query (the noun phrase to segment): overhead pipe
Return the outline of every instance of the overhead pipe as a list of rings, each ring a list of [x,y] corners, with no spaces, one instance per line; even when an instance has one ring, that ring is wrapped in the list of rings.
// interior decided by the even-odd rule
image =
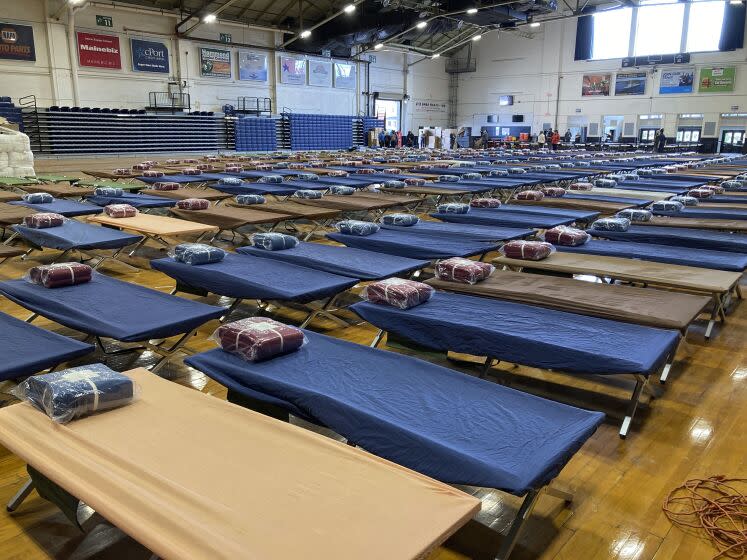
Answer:
[[[288,45],[294,42],[300,38],[300,32],[307,31],[311,32],[316,29],[324,25],[330,21],[342,15],[347,13],[344,7],[343,8],[334,13],[330,16],[321,21],[305,30],[301,29],[298,33],[283,43],[281,44],[281,48],[285,48]],[[363,0],[353,0],[355,1],[348,3],[357,6],[365,1]]]

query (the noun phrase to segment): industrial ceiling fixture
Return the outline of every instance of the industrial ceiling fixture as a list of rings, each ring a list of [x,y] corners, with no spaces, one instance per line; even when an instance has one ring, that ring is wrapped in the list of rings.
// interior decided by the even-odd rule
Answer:
[[[312,33],[311,31],[307,29],[308,30],[304,30],[300,33],[300,37],[304,39],[310,37]]]
[[[346,14],[350,14],[354,12],[356,10],[356,6],[353,4],[347,4],[343,9],[343,10]]]
[[[214,14],[208,14],[203,17],[203,22],[208,24],[213,23],[217,20],[217,16]]]
[[[471,8],[466,11],[466,14],[471,15],[472,15],[478,12],[478,9],[476,8]]]

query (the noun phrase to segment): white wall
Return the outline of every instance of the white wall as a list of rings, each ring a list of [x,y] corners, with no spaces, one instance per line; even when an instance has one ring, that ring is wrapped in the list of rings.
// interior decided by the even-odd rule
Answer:
[[[200,25],[187,40],[176,40],[172,33],[178,20],[174,16],[140,13],[127,9],[96,6],[95,3],[75,15],[75,30],[120,36],[122,70],[78,68],[80,106],[141,108],[147,104],[148,91],[167,91],[169,82],[186,81],[187,91],[191,96],[193,109],[218,111],[226,103],[235,104],[239,96],[270,97],[276,112],[287,106],[294,112],[336,114],[355,114],[366,109],[367,96],[360,94],[365,91],[379,91],[420,100],[446,101],[448,82],[443,60],[428,60],[412,66],[407,65],[421,58],[390,52],[376,52],[376,62],[370,64],[370,88],[366,81],[366,63],[358,64],[358,90],[282,84],[279,79],[279,54],[269,56],[270,68],[268,84],[238,80],[236,47],[206,43],[205,39],[218,40],[221,32],[231,33],[233,42],[269,48],[282,43],[282,34],[227,24]],[[0,87],[0,95],[9,95],[15,100],[29,94],[36,94],[39,106],[74,105],[70,57],[66,32],[67,15],[63,15],[60,21],[45,23],[44,0],[0,0],[0,20],[33,26],[37,59],[35,63],[0,60],[0,74],[4,77]],[[161,41],[168,47],[170,55],[170,75],[132,71],[129,38],[138,38]],[[231,49],[233,64],[231,80],[200,77],[199,50],[201,46]],[[409,109],[405,104],[403,130],[430,125],[446,125],[447,111],[421,112]],[[96,26],[96,14],[113,18],[114,28]],[[77,58],[77,46],[71,55]]]
[[[499,124],[510,125],[512,114],[522,114],[535,132],[545,123],[550,123],[563,133],[571,122],[601,122],[604,115],[621,115],[626,122],[634,122],[638,131],[638,115],[665,114],[663,125],[669,137],[675,134],[679,113],[703,113],[705,122],[718,122],[717,134],[722,127],[741,123],[719,118],[720,113],[733,112],[730,107],[739,106],[741,112],[747,112],[747,66],[744,49],[721,53],[693,54],[691,60],[697,73],[701,67],[715,65],[733,65],[738,68],[735,92],[718,94],[677,94],[660,95],[658,91],[661,69],[649,69],[646,95],[639,96],[581,97],[582,75],[590,73],[615,73],[619,71],[638,71],[634,69],[621,69],[621,59],[601,61],[574,61],[576,19],[569,19],[542,25],[531,39],[507,32],[487,34],[472,49],[477,61],[477,72],[460,75],[458,95],[458,125],[480,127],[486,114],[499,114]],[[498,107],[499,95],[515,95],[514,107]]]

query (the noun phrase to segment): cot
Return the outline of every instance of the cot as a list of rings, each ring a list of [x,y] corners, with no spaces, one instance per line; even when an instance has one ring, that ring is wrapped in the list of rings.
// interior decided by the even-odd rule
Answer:
[[[552,214],[506,211],[495,211],[501,209],[471,208],[469,212],[465,214],[431,212],[430,216],[439,220],[452,223],[481,225],[499,227],[517,227],[547,229],[561,225],[570,225],[576,222],[576,218]]]
[[[494,488],[525,498],[502,543],[497,558],[504,560],[509,556],[528,516],[542,491],[569,501],[572,497],[549,486],[552,480],[601,423],[604,415],[557,403],[479,379],[411,357],[366,347],[346,341],[307,331],[308,344],[296,352],[259,363],[248,363],[219,349],[192,356],[186,362],[227,387],[230,400],[246,406],[262,408],[279,418],[287,418],[289,413],[327,427],[374,454],[448,483]]]
[[[17,201],[22,199],[22,194],[14,192],[0,191],[0,203],[6,203],[12,201]]]
[[[20,187],[37,183],[39,181],[35,178],[29,177],[10,177],[0,176],[0,187]]]
[[[187,184],[205,184],[212,181],[218,180],[221,177],[212,177],[208,174],[194,175],[186,175],[179,173],[173,173],[175,174],[170,174],[163,177],[149,177],[137,176],[136,179],[144,183],[151,184],[167,181],[186,185]]]
[[[281,261],[241,254],[228,253],[221,262],[195,266],[180,263],[169,257],[151,261],[151,267],[176,280],[176,287],[172,293],[183,292],[204,296],[210,293],[235,299],[230,308],[224,309],[223,318],[227,318],[245,299],[258,300],[257,312],[261,311],[269,301],[292,302],[304,304],[320,301],[320,307],[312,307],[301,324],[306,327],[317,315],[324,315],[340,322],[332,313],[337,296],[358,283],[358,279],[334,274]]]
[[[9,204],[23,206],[38,212],[47,212],[56,213],[68,217],[84,216],[98,214],[104,210],[100,207],[95,205],[62,199],[56,200],[50,203],[38,204],[34,204],[23,201],[10,202]]]
[[[41,316],[87,335],[87,339],[93,340],[104,353],[109,355],[140,350],[152,351],[161,356],[151,370],[157,371],[178,352],[185,352],[183,346],[197,329],[205,323],[222,315],[224,309],[181,298],[138,285],[122,281],[94,272],[92,280],[84,284],[53,289],[48,289],[22,279],[0,282],[0,292],[12,301],[34,313],[29,321]],[[102,339],[110,339],[127,343],[137,343],[141,346],[109,352]],[[180,337],[171,346],[167,345],[167,339],[176,336]]]
[[[414,259],[348,247],[342,247],[317,243],[300,242],[296,247],[278,251],[270,251],[251,246],[239,247],[237,253],[281,261],[326,272],[359,279],[360,281],[378,280],[394,276],[401,276],[408,275],[429,265],[430,261]]]
[[[60,175],[52,174],[38,174],[28,179],[33,179],[39,182],[46,183],[66,183],[71,184],[75,183],[82,178],[75,176]]]
[[[94,193],[94,189],[89,187],[77,186],[77,184],[67,185],[47,183],[36,183],[34,184],[22,187],[23,191],[30,193],[46,192],[57,198],[76,198],[81,199]]]
[[[66,362],[86,355],[94,350],[93,346],[57,334],[22,321],[4,313],[0,313],[0,329],[4,335],[0,339],[0,351],[3,357],[0,367],[0,381],[28,376],[60,365]]]
[[[96,226],[74,220],[67,220],[62,226],[50,228],[39,229],[18,225],[12,227],[14,234],[4,243],[8,244],[18,236],[31,246],[24,254],[23,258],[36,250],[55,249],[63,252],[55,257],[55,261],[63,261],[71,253],[75,251],[97,260],[92,268],[97,268],[108,260],[114,260],[128,267],[133,268],[118,259],[119,254],[127,247],[139,243],[143,238],[139,235],[135,235],[108,228]],[[100,254],[100,250],[113,251],[110,255]]]
[[[80,180],[75,183],[76,186],[87,187],[92,189],[103,188],[116,188],[121,189],[124,191],[133,192],[137,192],[147,187],[146,184],[138,182],[131,182],[133,183],[118,181],[108,180]]]
[[[138,193],[130,193],[126,192],[120,197],[114,196],[94,195],[86,197],[87,201],[102,207],[112,204],[128,204],[138,209],[155,208],[162,208],[171,207],[176,204],[176,200],[167,198],[160,196],[151,196]]]
[[[540,261],[530,261],[500,257],[493,260],[494,265],[520,270],[524,268],[554,273],[592,275],[604,279],[638,283],[648,286],[670,289],[699,294],[709,294],[714,302],[705,335],[706,340],[710,338],[716,319],[727,320],[725,310],[732,293],[741,298],[739,283],[741,273],[624,258],[565,252],[557,252]]]
[[[306,233],[303,239],[308,240],[319,230],[328,226],[331,220],[340,216],[343,212],[338,209],[307,205],[288,200],[276,202],[266,202],[262,204],[252,205],[249,207],[253,210],[278,214],[284,214],[292,216],[294,223],[302,220],[308,221],[312,226],[310,230]],[[247,208],[229,200],[226,205],[232,207]]]
[[[532,229],[496,227],[467,224],[454,224],[441,222],[421,221],[412,226],[403,226],[380,224],[382,229],[414,234],[442,237],[446,236],[464,241],[489,242],[496,242],[527,238],[535,235],[536,231]]]
[[[5,228],[22,222],[25,217],[32,215],[37,212],[24,206],[12,205],[9,203],[4,203],[0,202],[0,228]]]
[[[142,171],[136,170],[131,171],[125,174],[116,174],[111,172],[94,170],[82,170],[82,173],[98,179],[109,180],[119,182],[125,180],[138,178],[142,175]]]
[[[261,183],[243,183],[240,185],[234,185],[218,183],[211,187],[218,191],[226,193],[232,196],[247,194],[272,195],[278,197],[286,197],[292,195],[299,189],[279,184]]]
[[[586,198],[577,198],[566,195],[561,198],[554,198],[546,197],[539,201],[523,200],[512,200],[512,204],[524,205],[531,208],[537,206],[568,209],[587,210],[605,214],[612,214],[624,209],[633,208],[642,205],[634,203],[634,199],[628,199],[630,202],[624,202]],[[651,201],[645,201],[646,203]]]
[[[236,234],[244,238],[248,236],[238,230],[252,225],[256,231],[271,231],[280,223],[294,219],[293,215],[255,210],[253,206],[247,207],[234,207],[222,206],[220,207],[211,207],[204,210],[191,210],[172,208],[170,212],[178,218],[217,227],[218,229],[213,239],[223,231],[230,231],[235,239]]]
[[[669,227],[663,227],[655,225],[632,225],[626,232],[607,231],[592,229],[587,230],[592,236],[618,241],[628,241],[704,249],[742,253],[747,253],[747,236],[738,235],[702,229],[694,229],[682,227],[675,227],[673,225]],[[693,219],[687,219],[690,224]]]
[[[191,198],[204,199],[211,201],[219,201],[232,197],[227,193],[211,188],[190,188],[180,187],[179,189],[170,191],[160,191],[152,189],[145,189],[140,191],[142,195],[149,196],[158,196],[179,201]]]
[[[438,290],[511,301],[569,312],[665,329],[676,329],[684,334],[688,327],[711,301],[705,296],[647,289],[622,285],[594,283],[575,279],[506,270],[495,270],[489,278],[473,285],[441,280],[435,278],[425,281]]]
[[[615,188],[634,191],[657,192],[671,196],[676,195],[684,195],[692,188],[688,187],[679,187],[674,184],[667,184],[651,183],[647,181],[624,181],[618,183]]]
[[[653,202],[668,199],[673,195],[664,192],[639,190],[630,190],[622,187],[606,188],[595,187],[588,193],[593,196],[597,195],[610,196],[617,198],[622,198],[645,199]],[[582,195],[582,193],[572,193],[575,195]],[[566,195],[567,197],[572,192],[567,192]]]
[[[424,557],[479,511],[479,501],[463,492],[365,452],[283,422],[268,418],[137,369],[125,373],[140,386],[140,398],[127,406],[60,427],[25,403],[0,409],[0,443],[28,463],[32,478],[8,506],[14,511],[35,486],[74,520],[79,499],[161,558],[201,560],[316,558],[365,560]],[[569,411],[562,426],[575,427],[581,444],[599,420],[579,411],[575,420]],[[199,463],[200,477],[194,474]]]
[[[360,236],[338,233],[327,233],[328,238],[350,247],[416,259],[433,260],[457,256],[466,257],[476,255],[483,257],[489,252],[497,250],[499,246],[497,243],[489,243],[464,240],[446,236],[431,236],[384,229],[368,236]]]
[[[218,232],[218,227],[201,223],[163,216],[150,215],[140,213],[133,217],[125,218],[114,218],[103,214],[88,218],[88,221],[124,231],[134,232],[142,237],[138,243],[132,248],[129,254],[131,256],[150,239],[162,246],[168,248],[172,245],[167,239],[176,239],[196,236],[200,239],[209,234]]]
[[[703,268],[736,272],[744,272],[747,268],[747,254],[721,251],[645,243],[629,242],[619,242],[593,239],[582,245],[574,247],[562,246],[556,246],[557,251],[564,252],[610,256],[635,259]]]
[[[636,381],[620,430],[620,438],[626,437],[641,395],[650,375],[662,372],[675,353],[680,337],[679,331],[661,329],[587,316],[512,302],[437,291],[428,302],[406,310],[365,301],[354,304],[349,309],[380,329],[371,346],[377,346],[386,331],[433,350],[456,352],[487,357],[482,374],[487,373],[494,360],[503,361],[573,374],[632,375]]]
[[[747,210],[743,210],[726,207],[715,208],[711,207],[704,208],[699,206],[695,207],[685,207],[681,210],[676,212],[670,212],[657,210],[653,210],[654,215],[675,218],[683,218],[721,220],[731,220],[736,221],[743,220],[747,220]]]
[[[7,260],[14,257],[23,255],[25,251],[17,248],[5,245],[0,245],[0,264],[4,263]]]

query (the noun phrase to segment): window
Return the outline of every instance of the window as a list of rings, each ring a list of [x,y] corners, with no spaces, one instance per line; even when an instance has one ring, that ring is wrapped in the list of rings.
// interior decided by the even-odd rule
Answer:
[[[685,6],[675,0],[642,0],[637,16],[637,24],[635,32],[634,56],[641,56],[663,54],[674,54],[680,52]],[[653,3],[658,5],[648,5]]]
[[[690,4],[689,23],[687,33],[686,48],[686,52],[715,51],[719,49],[720,32],[715,32],[715,30],[721,30],[723,22],[724,14],[725,2],[721,1],[703,1]]]
[[[622,58],[628,55],[630,33],[632,18],[632,8],[625,8],[601,12],[594,14],[593,55],[593,59],[601,59]]]

